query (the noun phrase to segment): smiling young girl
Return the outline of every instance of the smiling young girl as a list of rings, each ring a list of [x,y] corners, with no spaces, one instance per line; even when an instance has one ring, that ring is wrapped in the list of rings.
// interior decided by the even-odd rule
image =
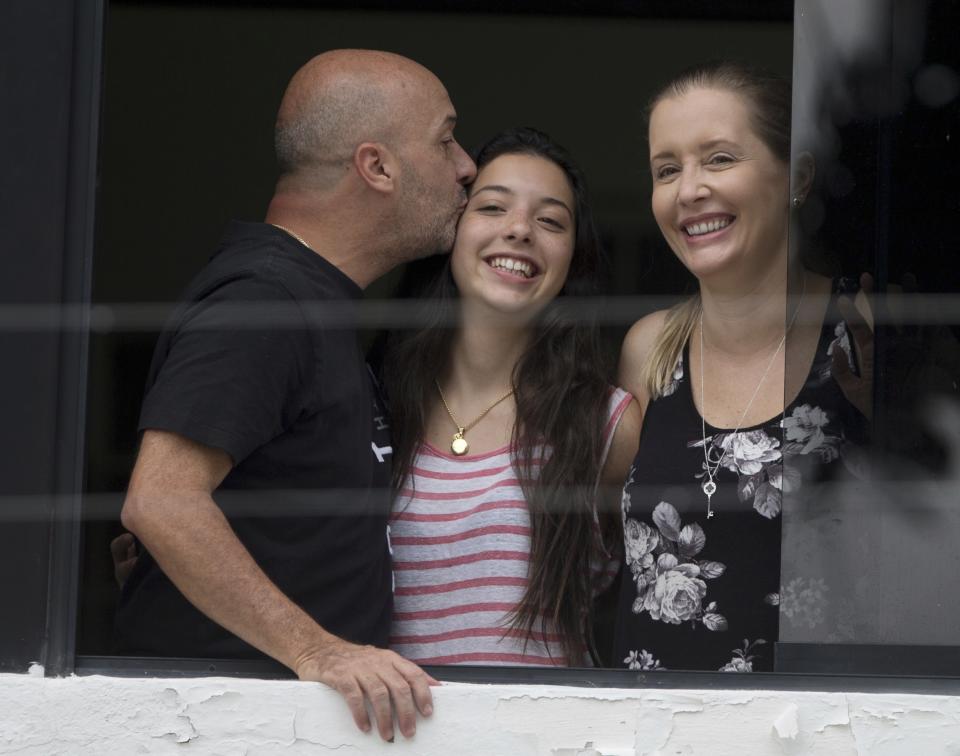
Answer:
[[[393,416],[396,497],[391,528],[396,585],[391,647],[405,657],[424,664],[582,665],[587,659],[592,599],[612,565],[597,522],[598,484],[621,485],[636,444],[639,410],[625,391],[612,389],[594,328],[561,306],[566,296],[591,294],[600,253],[583,178],[566,153],[543,134],[531,129],[513,129],[493,138],[477,154],[478,174],[459,225],[454,250],[421,294],[431,315],[427,327],[397,336],[388,350],[385,375]]]

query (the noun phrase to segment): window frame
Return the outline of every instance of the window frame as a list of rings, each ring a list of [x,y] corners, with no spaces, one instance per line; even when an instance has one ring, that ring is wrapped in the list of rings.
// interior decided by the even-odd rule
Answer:
[[[48,38],[48,26],[72,24],[70,54],[54,56],[49,69],[69,79],[70,103],[66,138],[67,162],[63,177],[62,204],[55,207],[63,219],[62,246],[45,249],[63,266],[58,299],[64,313],[58,335],[59,374],[56,383],[56,417],[49,440],[55,450],[48,513],[44,524],[46,536],[46,573],[24,577],[43,608],[41,625],[30,619],[14,628],[14,634],[36,638],[35,643],[15,645],[8,635],[0,634],[0,667],[21,670],[39,660],[48,676],[104,674],[121,677],[184,677],[218,675],[288,680],[293,674],[276,663],[214,660],[76,655],[82,526],[81,515],[91,276],[96,228],[96,206],[107,0],[15,0],[1,12],[10,18],[7,28],[30,26],[21,50]],[[440,680],[483,683],[531,683],[588,687],[699,689],[839,691],[960,694],[960,647],[949,647],[958,677],[873,675],[863,670],[890,668],[890,658],[914,657],[928,670],[942,660],[942,647],[790,644],[777,644],[793,669],[806,665],[806,671],[733,675],[717,672],[641,672],[611,669],[541,669],[478,667],[426,667]],[[737,13],[709,8],[693,0],[658,0],[650,2],[605,2],[594,5],[588,15],[633,15],[764,20],[781,19],[784,7],[792,3],[740,2]],[[0,571],[13,575],[34,557],[35,541],[0,554]],[[577,1],[527,2],[525,13],[564,12],[587,13]],[[452,10],[453,2],[407,2],[409,10]],[[456,3],[456,10],[497,12],[505,9],[479,2]],[[850,674],[818,671],[843,661]],[[396,7],[388,2],[362,2],[364,8]],[[30,136],[39,143],[52,135],[41,129]],[[878,134],[889,135],[890,123],[877,121]],[[877,223],[878,243],[886,238],[883,224]],[[331,3],[323,7],[358,7],[355,3]],[[6,190],[13,190],[11,177],[0,179]],[[315,6],[321,4],[303,0],[286,5]],[[24,248],[30,247],[31,238],[17,238]],[[8,586],[3,594],[16,596]],[[796,13],[806,0],[798,0]]]
[[[16,608],[0,630],[0,671],[19,671],[38,661],[51,676],[74,671],[80,543],[80,525],[91,269],[93,258],[105,8],[104,0],[13,0],[0,10],[3,19],[5,71],[17,72],[4,86],[5,111],[25,119],[0,132],[4,169],[0,182],[4,198],[3,225],[16,260],[5,260],[5,265],[20,266],[5,281],[3,293],[5,324],[0,343],[12,369],[0,384],[28,407],[43,407],[28,428],[14,421],[3,427],[4,448],[28,456],[7,452],[0,463],[1,478],[20,489],[4,497],[11,541],[0,552],[0,573],[18,576],[0,589],[5,604]],[[42,370],[52,364],[57,371],[52,381],[43,380]]]

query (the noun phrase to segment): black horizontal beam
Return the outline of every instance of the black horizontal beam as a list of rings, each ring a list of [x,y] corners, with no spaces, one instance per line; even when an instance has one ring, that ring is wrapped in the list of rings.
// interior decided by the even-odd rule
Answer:
[[[670,671],[644,672],[615,669],[540,668],[466,666],[425,666],[425,670],[440,681],[485,684],[526,684],[571,686],[588,688],[659,689],[762,690],[960,695],[960,678],[875,675],[748,673]],[[75,671],[77,675],[103,675],[119,677],[192,677],[215,676],[268,679],[292,679],[292,673],[277,663],[267,660],[262,661],[93,656],[77,656]]]
[[[793,17],[793,0],[408,0],[275,0],[206,0],[202,3],[195,0],[113,0],[112,5],[137,6],[177,6],[229,8],[287,8],[329,10],[356,10],[440,12],[459,12],[526,15],[531,14],[556,15],[612,16],[740,21],[777,21],[790,22]]]

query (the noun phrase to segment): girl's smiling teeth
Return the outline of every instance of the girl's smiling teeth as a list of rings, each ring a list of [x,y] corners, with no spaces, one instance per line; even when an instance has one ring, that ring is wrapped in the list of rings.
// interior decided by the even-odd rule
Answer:
[[[514,258],[502,256],[497,256],[486,260],[487,264],[494,268],[520,275],[525,278],[532,278],[536,271],[535,266],[529,262]]]
[[[729,225],[735,218],[731,216],[716,218],[705,221],[683,225],[683,229],[686,234],[690,236],[698,236],[717,231]]]

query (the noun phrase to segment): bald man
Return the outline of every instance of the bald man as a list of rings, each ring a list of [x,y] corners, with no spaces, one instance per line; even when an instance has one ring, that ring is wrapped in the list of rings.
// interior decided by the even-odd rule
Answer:
[[[392,609],[392,578],[387,527],[390,504],[390,443],[386,419],[352,329],[325,323],[324,304],[348,311],[366,285],[401,262],[450,248],[475,167],[453,137],[456,113],[440,80],[410,59],[384,52],[345,50],[318,55],[295,74],[283,96],[275,129],[280,176],[264,223],[231,223],[213,259],[188,288],[183,303],[157,345],[140,420],[141,444],[121,517],[145,548],[124,587],[117,619],[118,644],[128,654],[252,659],[264,653],[284,663],[302,679],[326,682],[344,695],[359,727],[371,730],[365,700],[371,704],[381,737],[392,739],[394,714],[405,737],[414,734],[417,711],[431,713],[430,676],[385,648]]]

